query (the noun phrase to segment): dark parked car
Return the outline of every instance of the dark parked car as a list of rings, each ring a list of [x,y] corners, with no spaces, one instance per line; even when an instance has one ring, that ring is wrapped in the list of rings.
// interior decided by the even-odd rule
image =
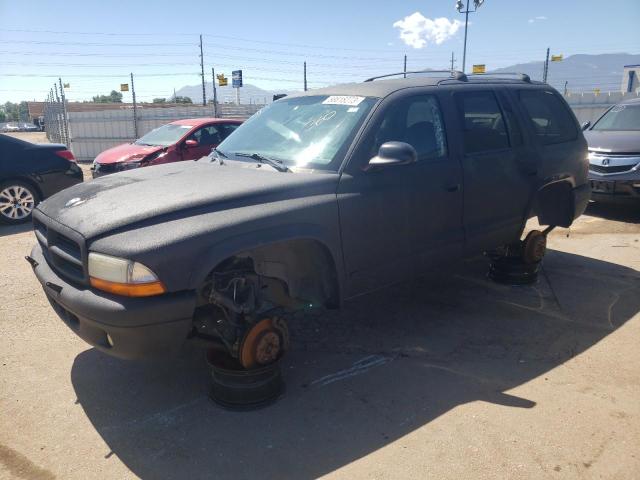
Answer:
[[[618,104],[610,108],[592,125],[588,123],[584,125],[584,134],[589,144],[589,177],[592,188],[592,199],[596,201],[609,202],[619,202],[640,201],[640,99],[632,99]]]
[[[95,158],[92,168],[92,174],[94,178],[107,174],[130,169],[186,160],[194,160],[206,156],[234,130],[242,124],[242,120],[232,119],[206,118],[196,118],[179,120],[154,129],[133,143],[119,145],[101,153]]]
[[[0,223],[15,224],[29,220],[33,209],[41,200],[59,191],[82,181],[83,177],[82,171],[75,162],[73,154],[65,145],[55,144],[34,144],[0,134]]]
[[[456,259],[505,246],[519,245],[527,219],[535,215],[543,225],[568,227],[584,210],[589,198],[587,145],[577,120],[560,94],[548,85],[531,81],[525,74],[511,79],[455,72],[437,77],[420,76],[349,84],[287,96],[252,116],[205,159],[185,165],[174,164],[120,173],[71,188],[42,203],[33,214],[36,243],[29,260],[56,312],[82,338],[104,352],[124,358],[166,357],[190,338],[222,348],[248,368],[271,363],[280,356],[288,338],[282,312],[317,306],[335,307],[350,298],[438,269]],[[523,261],[538,262],[544,253],[544,231],[524,239]]]

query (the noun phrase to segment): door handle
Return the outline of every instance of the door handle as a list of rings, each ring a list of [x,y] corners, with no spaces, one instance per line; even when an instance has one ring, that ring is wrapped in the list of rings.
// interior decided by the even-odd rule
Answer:
[[[456,192],[460,190],[460,184],[454,184],[456,185],[451,185],[446,187],[446,191],[449,192]]]

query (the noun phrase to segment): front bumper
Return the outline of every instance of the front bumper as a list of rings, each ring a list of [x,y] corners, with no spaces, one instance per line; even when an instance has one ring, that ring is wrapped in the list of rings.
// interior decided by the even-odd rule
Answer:
[[[592,191],[591,198],[596,201],[609,202],[635,202],[640,201],[640,171],[635,171],[627,174],[615,175],[598,175],[590,172],[589,179]]]
[[[126,162],[106,163],[102,164],[98,162],[94,162],[91,169],[92,178],[97,178],[106,175],[123,171],[131,170],[137,168],[141,166],[140,162]]]
[[[132,298],[116,296],[86,288],[79,288],[63,279],[53,271],[44,258],[40,245],[36,244],[32,249],[31,258],[35,261],[34,272],[55,312],[78,336],[94,347],[108,354],[125,359],[141,359],[160,358],[170,356],[178,352],[191,331],[193,314],[196,302],[195,292],[188,291],[143,298]]]

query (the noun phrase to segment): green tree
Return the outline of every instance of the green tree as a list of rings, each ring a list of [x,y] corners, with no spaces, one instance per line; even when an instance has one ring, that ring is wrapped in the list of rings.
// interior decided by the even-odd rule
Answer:
[[[122,93],[112,90],[109,95],[100,95],[92,97],[92,101],[96,103],[122,103],[122,99],[123,97]]]
[[[166,98],[154,98],[152,102],[156,104],[159,103],[166,103]]]
[[[182,96],[177,96],[173,98],[174,103],[191,104],[193,103],[190,97]]]
[[[6,115],[4,111],[2,110],[0,110],[0,122],[5,122],[6,120]]]
[[[5,120],[3,121],[12,122],[20,121],[27,122],[29,119],[28,106],[26,100],[19,103],[7,102],[3,105]]]

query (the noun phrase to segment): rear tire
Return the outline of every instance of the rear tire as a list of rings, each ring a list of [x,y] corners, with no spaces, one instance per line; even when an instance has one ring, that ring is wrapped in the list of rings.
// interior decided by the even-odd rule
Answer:
[[[535,264],[540,262],[543,258],[546,252],[546,235],[540,231],[534,230],[528,233],[528,234],[523,242],[522,260],[527,264]]]
[[[40,200],[40,196],[33,186],[21,181],[14,181],[11,180],[0,183],[0,223],[14,225],[30,221],[32,212]]]

